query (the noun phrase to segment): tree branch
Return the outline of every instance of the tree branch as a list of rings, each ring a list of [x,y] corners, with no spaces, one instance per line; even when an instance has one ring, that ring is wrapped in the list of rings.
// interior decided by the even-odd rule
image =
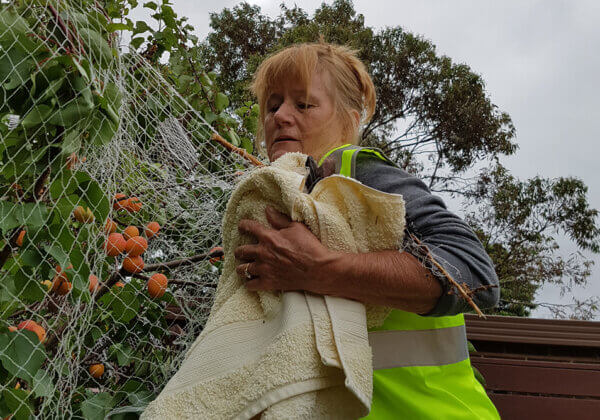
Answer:
[[[261,162],[254,156],[248,153],[245,149],[239,148],[226,141],[223,137],[216,133],[212,133],[211,139],[223,145],[226,149],[239,155],[248,160],[255,166],[260,167],[265,165]]]
[[[435,266],[456,289],[459,293],[468,303],[476,312],[480,317],[485,318],[485,315],[481,311],[472,299],[469,293],[470,291],[467,286],[466,289],[453,279],[447,271],[434,259],[429,250],[416,236],[409,232],[411,238],[420,248],[427,256],[432,264],[436,265]]]
[[[185,258],[162,263],[151,264],[145,266],[142,272],[156,271],[162,269],[170,269],[179,267],[184,266],[191,265],[199,261],[205,260],[209,258],[219,258],[223,256],[223,251],[219,250],[212,253],[208,253],[200,254]]]

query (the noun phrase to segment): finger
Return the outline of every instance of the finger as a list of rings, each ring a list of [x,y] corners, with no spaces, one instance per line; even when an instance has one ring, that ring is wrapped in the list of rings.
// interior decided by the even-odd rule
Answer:
[[[265,227],[257,221],[252,220],[248,219],[244,219],[239,222],[238,227],[239,232],[242,233],[248,234],[253,236],[260,241],[267,237],[268,233],[271,229]]]
[[[234,251],[235,258],[242,261],[254,261],[259,258],[259,254],[260,246],[258,245],[244,245],[237,247]]]
[[[276,210],[271,206],[267,206],[265,211],[267,219],[271,225],[276,229],[281,229],[289,227],[292,221],[288,216]]]
[[[244,263],[237,266],[236,267],[236,271],[239,276],[245,281],[249,280],[248,275],[253,276],[255,275],[253,271],[253,264],[251,263]]]
[[[266,281],[259,279],[261,278],[257,278],[245,282],[245,286],[248,290],[253,291],[270,291],[274,290],[272,286],[268,283]]]

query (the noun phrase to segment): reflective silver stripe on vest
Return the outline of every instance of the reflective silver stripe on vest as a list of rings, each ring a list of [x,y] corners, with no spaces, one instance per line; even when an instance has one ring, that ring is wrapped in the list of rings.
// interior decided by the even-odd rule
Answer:
[[[464,324],[459,326],[438,329],[422,330],[392,330],[369,332],[369,342],[373,350],[373,366],[375,370],[399,367],[420,366],[434,366],[445,365],[459,362],[468,358],[468,349],[466,343],[466,332]]]

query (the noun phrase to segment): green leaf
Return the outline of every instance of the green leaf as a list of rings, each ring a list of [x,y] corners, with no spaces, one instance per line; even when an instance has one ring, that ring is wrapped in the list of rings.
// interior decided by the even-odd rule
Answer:
[[[85,400],[81,404],[81,410],[83,415],[86,420],[103,420],[109,412],[113,405],[113,397],[108,393],[104,392],[95,395]]]
[[[229,104],[229,99],[226,95],[221,92],[219,92],[216,97],[215,100],[215,106],[217,110],[219,113],[226,108]]]
[[[130,42],[130,46],[134,48],[133,49],[137,50],[145,40],[144,39],[143,37],[135,37],[137,38],[132,38]]]
[[[106,68],[114,59],[112,50],[107,41],[101,34],[96,31],[89,28],[79,28],[79,34],[86,45],[88,53],[90,54],[95,63],[101,67]]]
[[[62,171],[52,182],[50,186],[50,195],[53,200],[57,200],[61,197],[69,195],[73,193],[76,189],[79,183],[73,174],[69,171]]]
[[[82,77],[89,83],[90,81],[90,76],[88,73],[75,57],[72,57],[71,62],[76,68]]]
[[[253,144],[252,140],[246,137],[242,137],[241,140],[241,147],[242,147],[249,153],[253,153],[254,144]]]
[[[241,142],[241,141],[239,137],[235,131],[232,129],[230,127],[226,133],[226,137],[230,140],[232,144],[236,146],[240,146]]]
[[[61,146],[63,153],[70,155],[71,153],[75,153],[79,151],[81,147],[81,134],[80,130],[76,127],[77,128],[67,131],[64,137]]]
[[[55,98],[58,91],[64,83],[66,77],[61,77],[51,81],[49,85],[43,93],[35,100],[39,103],[44,102],[50,98]]]
[[[13,203],[5,201],[0,201],[0,230],[5,233],[7,233],[11,230],[21,225],[16,215],[16,209],[17,205]]]
[[[204,114],[204,118],[208,124],[210,124],[215,121],[218,117],[218,115],[209,110]]]
[[[75,239],[71,231],[67,229],[61,224],[55,224],[50,227],[50,234],[53,240],[50,244],[45,244],[44,248],[56,261],[61,267],[66,267],[70,264],[69,255],[75,241]]]
[[[147,25],[144,21],[137,21],[135,27],[135,29],[133,31],[133,35],[135,35],[149,31],[149,32],[153,32],[152,31],[151,27]]]
[[[79,185],[79,188],[81,192],[81,198],[85,201],[92,211],[97,220],[105,220],[110,210],[110,203],[104,192],[98,184],[94,181],[90,180],[91,181],[84,182]]]
[[[44,104],[33,107],[22,120],[21,125],[25,128],[30,128],[45,122],[54,109],[49,106]]]
[[[473,366],[472,366],[475,378],[476,378],[478,382],[480,382],[482,386],[486,387],[487,385],[485,378],[483,376],[478,369]]]
[[[113,300],[112,304],[113,314],[115,322],[122,322],[126,323],[133,319],[137,314],[139,312],[140,304],[136,296],[136,294],[129,290],[124,290],[119,294],[118,299]]]
[[[51,397],[54,391],[54,386],[51,375],[46,371],[40,368],[37,372],[33,380],[33,390],[34,394],[38,397]]]
[[[17,287],[18,292],[16,295],[20,301],[27,304],[41,301],[44,298],[46,290],[34,277],[32,273],[28,270],[27,274],[23,269],[23,268],[14,274],[13,278]]]
[[[71,127],[89,114],[94,107],[85,98],[81,97],[71,101],[67,105],[53,113],[53,114],[49,120],[50,123],[66,127]]]
[[[11,419],[18,420],[28,420],[33,415],[34,411],[32,403],[28,399],[30,393],[22,389],[15,389],[9,388],[2,391],[2,396],[6,403],[9,409],[13,414]]]
[[[89,125],[89,133],[90,135],[89,140],[93,145],[100,146],[107,144],[111,141],[114,136],[116,132],[117,127],[107,116],[100,112],[95,112],[93,116]]]
[[[47,208],[44,204],[40,203],[27,203],[23,205],[23,211],[24,219],[23,221],[26,226],[34,229],[42,227],[46,225],[48,220],[49,212]]]
[[[26,84],[28,81],[33,68],[33,62],[23,50],[19,48],[9,48],[7,52],[0,50],[0,82],[5,82],[0,86],[7,90],[11,90]]]
[[[130,364],[134,356],[134,352],[132,348],[127,345],[123,343],[117,343],[112,345],[109,350],[109,354],[111,359],[116,359],[119,366],[126,366]]]
[[[121,30],[130,30],[132,29],[131,26],[125,23],[109,23],[106,28],[108,32],[113,32]]]
[[[143,4],[143,7],[148,8],[153,10],[157,10],[158,6],[155,2],[148,2]]]
[[[36,247],[30,247],[26,250],[21,252],[20,256],[22,261],[27,265],[34,267],[37,266],[43,262],[43,256]]]
[[[16,377],[22,378],[31,383],[38,370],[42,365],[46,358],[46,354],[43,347],[35,333],[27,330],[17,330],[19,331],[0,334],[0,360],[4,368],[9,372]]]

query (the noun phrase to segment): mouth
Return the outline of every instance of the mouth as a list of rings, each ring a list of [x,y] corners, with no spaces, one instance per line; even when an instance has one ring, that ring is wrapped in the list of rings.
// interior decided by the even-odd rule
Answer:
[[[295,142],[300,141],[294,138],[288,137],[283,137],[283,136],[275,139],[273,143],[274,144],[282,142],[294,141]]]

